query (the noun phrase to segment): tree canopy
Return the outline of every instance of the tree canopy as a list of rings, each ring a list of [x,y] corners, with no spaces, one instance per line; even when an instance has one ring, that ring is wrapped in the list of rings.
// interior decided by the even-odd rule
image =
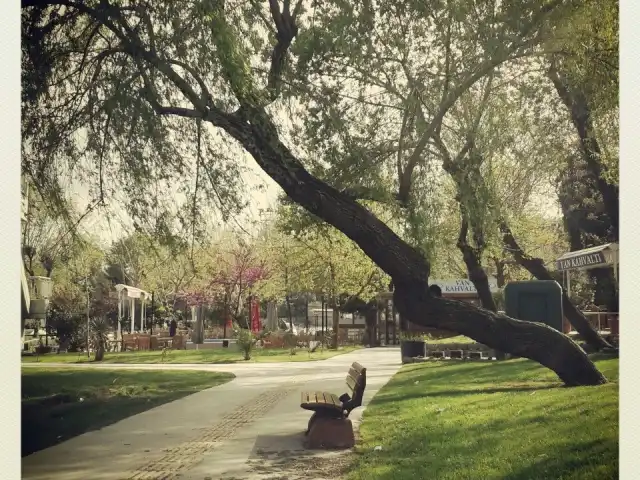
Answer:
[[[605,381],[577,345],[543,326],[519,321],[458,302],[433,298],[426,292],[434,249],[434,228],[451,210],[442,143],[452,152],[469,152],[470,139],[483,160],[477,180],[486,186],[466,189],[482,195],[461,202],[476,225],[494,225],[529,201],[528,182],[539,176],[541,182],[557,168],[541,156],[562,160],[578,140],[610,211],[615,193],[593,140],[596,122],[580,123],[574,107],[569,120],[556,107],[568,108],[553,77],[542,72],[568,68],[572,98],[592,92],[577,65],[586,56],[599,62],[614,45],[615,12],[610,7],[600,23],[606,41],[584,40],[602,0],[587,2],[564,0],[497,1],[379,2],[233,1],[179,1],[152,4],[144,1],[24,1],[23,6],[23,169],[43,197],[60,207],[62,177],[71,175],[91,184],[92,205],[121,200],[137,228],[161,237],[180,229],[190,239],[204,236],[204,219],[215,210],[228,217],[243,207],[240,160],[248,156],[281,187],[291,201],[344,234],[395,283],[395,299],[400,313],[416,322],[467,334],[496,348],[532,358],[555,370],[569,385]],[[614,89],[594,100],[605,119]],[[503,113],[521,110],[512,123],[503,119]],[[516,181],[522,170],[520,188],[509,187],[506,176]],[[561,104],[544,103],[556,89]],[[567,138],[573,122],[580,138]],[[477,118],[485,118],[482,128],[473,128]],[[511,212],[502,198],[510,193]],[[484,104],[488,110],[486,117],[476,110]],[[383,213],[391,213],[393,220],[385,223]]]

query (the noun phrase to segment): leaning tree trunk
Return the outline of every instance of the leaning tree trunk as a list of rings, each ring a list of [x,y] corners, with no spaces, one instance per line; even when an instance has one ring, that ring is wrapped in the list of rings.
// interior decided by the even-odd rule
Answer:
[[[428,281],[430,266],[422,254],[405,242],[386,225],[351,197],[311,175],[294,155],[278,138],[277,129],[263,109],[246,107],[236,114],[223,116],[217,113],[209,113],[207,118],[233,136],[252,156],[265,173],[278,183],[292,200],[339,230],[358,245],[394,282],[394,297],[399,313],[415,324],[447,330],[467,336],[492,348],[531,359],[555,371],[567,385],[595,385],[605,383],[606,379],[577,344],[564,335],[543,324],[520,321],[460,302],[435,298],[428,293]]]
[[[421,323],[432,327],[449,330],[468,336],[499,351],[503,351],[518,356],[530,358],[551,369],[569,386],[602,384],[606,382],[605,378],[597,369],[578,345],[563,334],[545,324],[516,320],[503,315],[480,309],[466,302],[446,299],[435,299],[428,294],[424,287],[416,282],[411,282],[406,284],[396,283],[397,287],[394,293],[394,301],[399,312],[414,320],[425,319]]]
[[[562,298],[563,312],[566,318],[581,336],[584,341],[598,350],[605,348],[613,348],[599,333],[589,322],[586,318],[577,308],[570,299],[564,289],[562,291]],[[504,245],[511,252],[518,263],[532,274],[537,280],[554,280],[540,258],[535,258],[528,255],[522,250],[508,226],[503,222],[500,226],[503,236]]]

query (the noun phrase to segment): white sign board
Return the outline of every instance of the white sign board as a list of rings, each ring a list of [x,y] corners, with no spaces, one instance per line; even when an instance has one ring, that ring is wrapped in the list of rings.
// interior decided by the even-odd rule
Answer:
[[[466,279],[447,280],[431,279],[429,281],[429,285],[437,284],[441,289],[443,295],[462,294],[477,294],[476,288],[470,280]],[[490,291],[494,293],[498,291],[497,281],[495,277],[488,277]]]

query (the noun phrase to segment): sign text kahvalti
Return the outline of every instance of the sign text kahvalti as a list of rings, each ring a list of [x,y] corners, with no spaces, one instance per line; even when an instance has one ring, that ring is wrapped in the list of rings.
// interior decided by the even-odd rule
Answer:
[[[605,264],[606,260],[603,252],[596,252],[565,259],[556,260],[556,270],[567,270],[580,268],[594,265]]]

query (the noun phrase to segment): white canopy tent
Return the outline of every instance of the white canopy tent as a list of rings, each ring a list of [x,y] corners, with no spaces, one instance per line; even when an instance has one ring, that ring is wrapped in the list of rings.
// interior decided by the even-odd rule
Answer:
[[[619,250],[619,245],[616,243],[611,243],[576,251],[568,252],[559,257],[555,262],[556,270],[563,272],[563,277],[565,281],[567,294],[570,294],[571,279],[570,274],[571,270],[586,270],[611,266],[613,270],[615,282],[618,282]]]
[[[141,310],[140,329],[144,330],[145,326],[146,310],[146,300],[151,298],[151,294],[138,288],[122,284],[117,284],[115,287],[118,293],[118,338],[122,338],[121,327],[121,322],[124,312],[124,306],[127,299],[129,300],[129,309],[131,317],[131,332],[135,332],[135,299],[140,299],[141,303]]]

